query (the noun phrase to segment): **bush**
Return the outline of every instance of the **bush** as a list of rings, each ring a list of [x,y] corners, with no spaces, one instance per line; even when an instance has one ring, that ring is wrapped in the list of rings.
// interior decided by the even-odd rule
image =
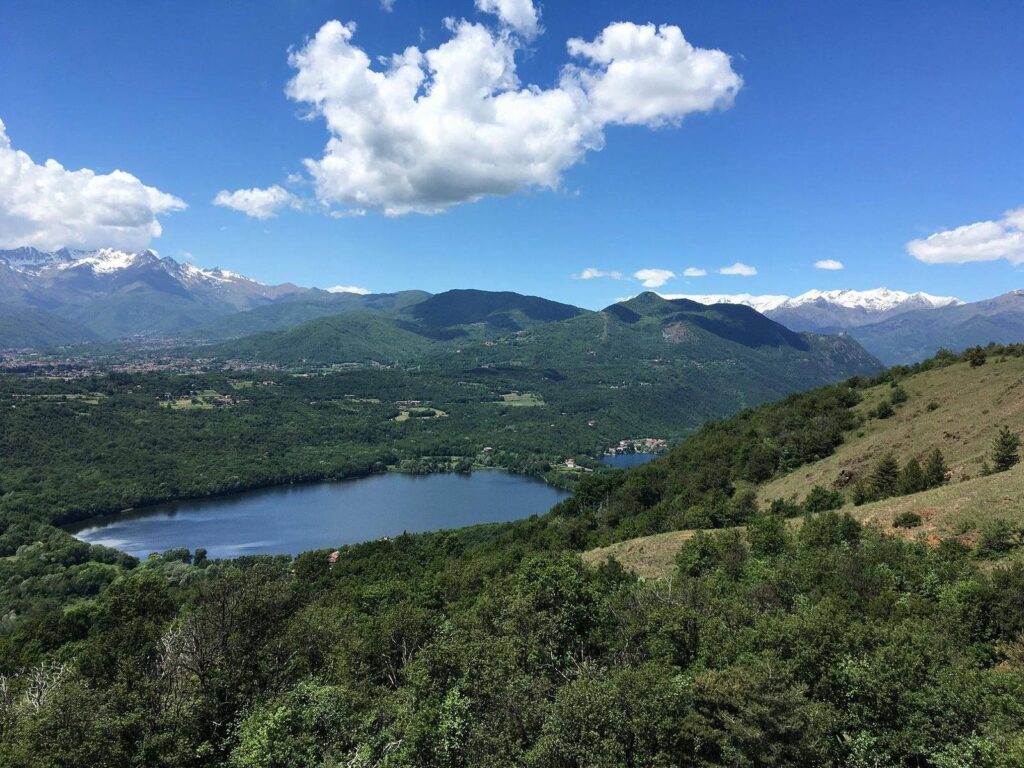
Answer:
[[[838,509],[843,506],[845,500],[843,494],[838,491],[825,488],[819,485],[815,485],[808,494],[803,504],[803,510],[806,514],[810,514]]]
[[[977,551],[980,556],[992,556],[1005,554],[1018,545],[1018,532],[1006,519],[997,519],[988,523],[980,530]]]
[[[933,400],[928,403],[926,407],[929,412],[932,412],[938,409],[940,406],[939,402]]]
[[[969,349],[965,352],[965,357],[973,369],[984,365],[986,361],[986,353],[980,346],[976,346]]]
[[[876,418],[881,419],[886,419],[891,417],[896,413],[892,405],[889,401],[882,401],[876,408],[873,413]]]
[[[899,514],[894,518],[893,527],[898,528],[912,528],[920,526],[922,522],[922,519],[920,515],[914,512],[907,511]]]
[[[783,518],[772,514],[764,514],[752,518],[747,527],[747,537],[751,553],[755,557],[765,557],[780,554],[786,550],[788,542],[788,531]]]
[[[940,449],[936,448],[931,454],[924,468],[924,472],[926,483],[928,488],[933,488],[943,485],[946,481],[946,477],[948,470],[944,457]]]
[[[905,403],[909,398],[907,391],[901,386],[895,385],[892,390],[890,397],[890,402],[894,405]]]
[[[902,496],[920,492],[928,488],[927,479],[923,470],[920,464],[916,458],[911,458],[904,466],[900,473],[899,482],[899,492]]]

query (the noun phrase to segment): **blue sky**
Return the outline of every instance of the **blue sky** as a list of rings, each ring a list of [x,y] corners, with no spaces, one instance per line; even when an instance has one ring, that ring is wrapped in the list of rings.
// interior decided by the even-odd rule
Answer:
[[[675,293],[798,293],[808,289],[888,287],[979,299],[1022,285],[1024,217],[1005,215],[1024,206],[1024,45],[1024,5],[1016,2],[551,2],[538,4],[541,32],[518,29],[496,15],[481,13],[471,1],[394,0],[390,13],[376,0],[265,0],[261,2],[0,2],[0,113],[10,145],[39,164],[52,157],[69,170],[121,171],[187,205],[152,203],[163,232],[150,242],[160,253],[239,271],[266,282],[361,286],[377,291],[463,287],[522,291],[596,308],[642,288],[630,275],[647,268],[674,272],[658,290]],[[555,162],[556,190],[501,167],[522,145],[489,146],[480,151],[504,177],[472,182],[502,192],[462,203],[449,188],[462,186],[459,146],[422,174],[394,180],[372,155],[360,169],[379,176],[368,189],[350,175],[326,177],[334,197],[316,185],[303,159],[322,160],[331,133],[322,114],[308,115],[312,104],[285,91],[298,69],[288,62],[330,19],[357,25],[347,44],[376,59],[415,46],[427,52],[459,34],[446,17],[485,26],[495,38],[512,35],[518,83],[554,89],[564,66],[574,62],[601,78],[602,64],[566,52],[570,37],[592,44],[613,21],[676,26],[698,52],[724,51],[717,83],[703,83],[703,105],[644,113],[647,88],[625,88],[600,101],[596,86],[587,86],[587,105],[565,118],[574,127],[584,118],[592,134],[572,149],[580,156]],[[278,186],[290,201],[264,220],[212,203],[218,192]],[[20,224],[4,206],[0,189],[0,240],[14,245]],[[754,277],[721,275],[717,270],[738,262],[757,268]],[[621,273],[622,278],[573,279],[588,268]],[[387,207],[444,208],[438,213],[383,214]],[[970,224],[942,236],[908,254],[907,243]],[[840,261],[844,270],[815,269],[818,260]],[[683,278],[686,267],[707,270],[705,277]],[[738,91],[728,94],[730,75],[743,79]],[[371,200],[363,216],[353,199]],[[413,193],[396,193],[411,178]]]

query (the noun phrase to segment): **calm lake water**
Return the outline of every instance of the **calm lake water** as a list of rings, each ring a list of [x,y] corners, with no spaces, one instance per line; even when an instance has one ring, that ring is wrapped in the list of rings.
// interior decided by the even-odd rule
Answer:
[[[288,554],[373,540],[381,537],[519,519],[546,512],[568,494],[534,479],[495,471],[482,471],[471,474],[438,474],[419,476],[390,473],[347,481],[271,488],[210,499],[158,505],[131,513],[89,520],[86,527],[68,530],[84,541],[113,547],[139,557],[177,547],[206,548],[211,559],[256,554]]]
[[[624,454],[606,455],[601,458],[603,464],[618,468],[626,468],[647,463],[657,458],[663,454],[649,453],[633,453],[631,454]]]

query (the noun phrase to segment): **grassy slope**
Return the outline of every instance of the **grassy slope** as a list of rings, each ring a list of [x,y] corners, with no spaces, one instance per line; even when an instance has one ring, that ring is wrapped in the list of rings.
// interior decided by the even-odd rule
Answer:
[[[842,469],[865,472],[882,453],[891,449],[903,463],[912,456],[923,458],[935,447],[941,447],[953,472],[953,480],[945,486],[922,493],[887,499],[858,507],[848,503],[845,510],[862,522],[878,524],[886,532],[912,539],[921,537],[933,544],[947,537],[960,537],[970,544],[981,525],[1001,517],[1024,523],[1024,464],[1010,471],[986,477],[979,476],[980,463],[988,453],[996,430],[1005,423],[1017,432],[1024,432],[1024,358],[1009,358],[1004,361],[991,360],[984,366],[973,370],[966,362],[918,374],[902,382],[911,398],[888,420],[871,419],[831,456],[760,487],[761,501],[782,497],[802,498],[816,483],[829,488]],[[675,531],[620,542],[586,552],[583,558],[592,564],[613,557],[643,578],[657,578],[670,573],[679,548],[695,532]],[[891,394],[890,386],[884,385],[866,391],[864,401],[856,409],[864,414]],[[909,510],[922,516],[923,525],[910,529],[892,527],[894,516]],[[931,412],[927,407],[931,401],[940,406]]]
[[[831,487],[843,469],[863,474],[886,451],[891,450],[902,463],[913,456],[923,460],[936,446],[942,450],[954,474],[954,485],[966,478],[979,476],[981,462],[990,450],[993,437],[1004,423],[1018,433],[1024,431],[1024,358],[1008,358],[1003,362],[991,359],[985,366],[975,369],[964,363],[921,373],[905,380],[902,385],[911,397],[891,418],[884,420],[872,419],[846,441],[832,456],[771,482],[760,489],[761,500],[795,497],[801,499],[814,484]],[[867,391],[857,410],[864,415],[892,392],[888,384]],[[937,409],[928,411],[929,403],[939,404]]]

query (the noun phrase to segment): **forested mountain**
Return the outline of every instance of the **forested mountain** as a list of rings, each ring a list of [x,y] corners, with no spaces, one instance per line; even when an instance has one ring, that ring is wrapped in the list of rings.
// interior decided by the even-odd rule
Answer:
[[[803,393],[708,425],[661,460],[633,470],[594,472],[580,482],[576,495],[540,518],[439,534],[408,536],[288,558],[258,557],[210,563],[199,553],[171,551],[141,563],[103,547],[90,547],[45,524],[45,511],[0,517],[0,765],[321,766],[325,765],[460,766],[799,766],[958,766],[1016,768],[1024,758],[1023,567],[1018,563],[1019,517],[997,534],[919,540],[889,535],[893,525],[865,527],[836,507],[853,488],[821,488],[796,501],[760,502],[756,488],[804,474],[883,422],[927,417],[957,428],[955,402],[942,399],[942,382],[980,395],[1008,387],[998,407],[1008,415],[1024,348],[992,348],[983,363],[948,357]],[[583,563],[581,551],[621,539],[681,527],[722,528],[681,541],[662,580],[643,582],[614,562]],[[979,481],[932,473],[943,491],[968,490]],[[667,307],[625,307],[646,323]],[[1021,466],[1014,464],[992,477],[1019,481]]]
[[[366,312],[370,311],[392,314],[422,301],[431,295],[425,291],[411,290],[388,294],[358,294],[349,292],[335,293],[324,291],[314,291],[301,297],[268,305],[222,317],[188,332],[187,337],[196,340],[222,340],[291,329],[316,319],[351,312]]]

